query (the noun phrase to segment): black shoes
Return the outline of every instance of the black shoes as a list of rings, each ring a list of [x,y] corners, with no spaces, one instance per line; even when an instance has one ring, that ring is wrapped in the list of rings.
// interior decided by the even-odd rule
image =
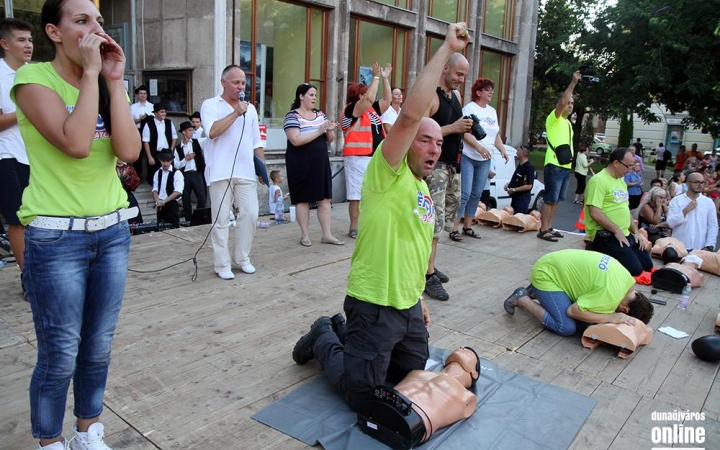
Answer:
[[[445,283],[449,282],[449,277],[437,269],[435,269],[434,275],[436,275],[441,283]]]
[[[303,365],[315,358],[313,348],[318,336],[325,332],[334,332],[331,317],[322,316],[313,323],[309,332],[300,338],[293,349],[292,356],[293,360],[299,365]]]
[[[425,293],[430,297],[437,300],[443,301],[447,301],[450,297],[443,287],[437,273],[435,273],[426,280]]]
[[[516,305],[511,304],[513,301],[517,301],[522,297],[529,295],[526,289],[527,288],[519,287],[504,301],[504,308],[507,313],[514,316]]]

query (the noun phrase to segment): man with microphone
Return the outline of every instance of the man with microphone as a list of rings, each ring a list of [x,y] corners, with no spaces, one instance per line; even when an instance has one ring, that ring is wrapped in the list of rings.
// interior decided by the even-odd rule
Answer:
[[[231,263],[249,275],[257,270],[251,263],[249,255],[251,250],[259,208],[256,190],[258,185],[253,162],[255,154],[264,161],[257,111],[253,105],[245,101],[246,76],[238,65],[230,65],[223,70],[221,78],[222,94],[206,100],[201,105],[201,116],[208,138],[205,145],[206,175],[210,195],[212,218],[215,224],[211,234],[214,256],[214,268],[219,277],[225,280],[234,279]],[[232,255],[229,248],[229,228],[233,202],[238,209],[237,223]]]

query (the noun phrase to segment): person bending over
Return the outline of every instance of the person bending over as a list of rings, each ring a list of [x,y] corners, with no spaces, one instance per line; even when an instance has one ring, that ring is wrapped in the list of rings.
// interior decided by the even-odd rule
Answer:
[[[635,281],[628,271],[614,258],[597,252],[574,249],[566,249],[544,255],[533,266],[530,277],[531,285],[527,288],[518,288],[504,301],[504,307],[507,313],[513,315],[517,306],[525,309],[551,331],[562,336],[572,336],[576,330],[576,321],[593,324],[606,323],[624,323],[633,326],[638,319],[647,325],[652,317],[654,309],[646,296],[634,289]],[[536,296],[539,304],[531,300],[531,295]]]

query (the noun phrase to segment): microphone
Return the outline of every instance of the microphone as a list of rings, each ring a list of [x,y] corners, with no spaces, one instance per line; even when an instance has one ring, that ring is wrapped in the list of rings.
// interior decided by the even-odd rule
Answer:
[[[245,93],[244,91],[240,91],[239,93],[238,91],[238,97],[239,101],[244,102],[245,100]],[[241,114],[244,116],[245,114],[246,113]]]

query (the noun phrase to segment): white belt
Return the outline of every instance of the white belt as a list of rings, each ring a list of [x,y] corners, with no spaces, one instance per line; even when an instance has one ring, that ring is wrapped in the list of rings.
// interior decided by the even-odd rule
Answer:
[[[54,230],[64,230],[93,232],[100,231],[110,227],[122,221],[136,217],[139,211],[138,206],[130,208],[118,210],[103,216],[89,217],[60,217],[38,216],[28,225],[38,228]]]

